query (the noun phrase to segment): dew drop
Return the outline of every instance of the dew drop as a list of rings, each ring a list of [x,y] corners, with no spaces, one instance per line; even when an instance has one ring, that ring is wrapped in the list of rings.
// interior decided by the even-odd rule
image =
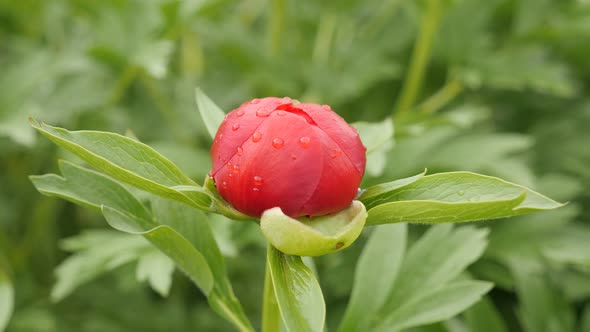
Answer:
[[[244,111],[242,109],[238,109],[236,112],[236,116],[239,117],[240,117],[244,115]]]
[[[262,185],[263,181],[262,177],[260,176],[255,176],[253,177],[254,183],[254,185],[258,186]]]
[[[257,104],[261,101],[258,99],[254,99],[249,102],[251,104]]]
[[[232,173],[237,174],[238,174],[240,169],[239,165],[233,165],[232,168]]]
[[[340,150],[332,150],[330,154],[331,159],[332,158],[336,158],[342,155],[342,151]]]
[[[328,105],[322,105],[322,108],[325,110],[330,111],[332,110],[330,106]]]
[[[466,193],[463,191],[459,191],[457,194],[457,195],[462,196]]]
[[[228,182],[224,181],[222,183],[222,188],[227,188],[227,183]]]
[[[297,158],[298,157],[294,154],[291,154],[291,158],[292,160],[296,160]]]
[[[236,131],[240,128],[240,124],[238,123],[236,123],[232,125],[232,131]]]
[[[282,110],[280,110],[276,112],[277,115],[282,116],[286,115],[286,112]]]
[[[254,132],[252,136],[252,142],[257,143],[255,142],[259,142],[262,138],[262,134],[259,132]]]
[[[292,101],[293,100],[289,97],[285,97],[283,98],[282,99],[282,103],[291,103]]]
[[[261,117],[268,117],[270,114],[271,113],[270,110],[263,108],[259,108],[256,112],[256,116]]]
[[[284,143],[283,139],[274,137],[272,141],[272,146],[277,149],[280,149],[284,144]]]
[[[237,147],[237,154],[238,156],[242,156],[243,154],[243,148],[241,147]]]
[[[304,148],[308,148],[310,146],[311,140],[309,137],[304,137],[306,136],[299,138],[299,144]]]
[[[253,190],[251,191],[255,192],[259,192],[260,190],[260,188],[255,187],[251,189]]]
[[[220,134],[218,138],[220,142],[223,138],[223,134]]]

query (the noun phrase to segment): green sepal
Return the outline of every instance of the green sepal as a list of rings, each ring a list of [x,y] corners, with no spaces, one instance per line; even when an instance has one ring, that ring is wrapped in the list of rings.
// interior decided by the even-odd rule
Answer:
[[[359,201],[353,201],[349,207],[336,213],[318,217],[294,219],[284,214],[280,208],[276,207],[265,211],[261,218],[260,227],[267,240],[276,248],[286,254],[301,256],[319,256],[338,251],[350,246],[360,235],[367,219],[367,212],[365,206]]]

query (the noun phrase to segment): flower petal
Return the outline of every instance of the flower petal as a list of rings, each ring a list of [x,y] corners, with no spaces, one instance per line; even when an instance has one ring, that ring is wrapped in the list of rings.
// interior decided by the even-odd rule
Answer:
[[[220,193],[224,198],[232,203],[236,209],[249,215],[260,216],[264,210],[279,206],[286,214],[296,217],[305,215],[304,205],[314,193],[322,175],[322,171],[324,167],[323,148],[315,127],[309,124],[301,116],[286,112],[281,115],[274,113],[255,130],[261,135],[255,142],[251,139],[247,140],[241,145],[242,153],[233,156],[227,166],[220,169],[215,175],[215,182]]]

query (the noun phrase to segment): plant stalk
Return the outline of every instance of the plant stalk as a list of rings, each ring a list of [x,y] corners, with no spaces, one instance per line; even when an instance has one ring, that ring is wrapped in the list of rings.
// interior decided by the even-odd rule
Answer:
[[[271,9],[269,27],[269,47],[270,55],[274,57],[278,55],[280,52],[282,42],[284,26],[286,10],[286,0],[270,0],[271,4]]]
[[[265,276],[263,296],[262,321],[262,325],[261,332],[280,332],[281,324],[280,312],[278,307],[271,277],[270,272],[270,267],[268,258],[271,248],[271,244],[267,244],[267,255]]]
[[[439,24],[442,11],[442,7],[441,0],[428,0],[426,10],[421,19],[419,35],[414,47],[411,61],[408,73],[405,80],[400,97],[398,99],[394,112],[401,115],[411,110],[416,101],[422,85],[425,71],[430,59],[435,35]]]
[[[441,109],[450,102],[462,92],[464,88],[463,84],[459,80],[452,79],[447,82],[441,89],[418,106],[417,109],[419,112],[431,114],[436,112]]]

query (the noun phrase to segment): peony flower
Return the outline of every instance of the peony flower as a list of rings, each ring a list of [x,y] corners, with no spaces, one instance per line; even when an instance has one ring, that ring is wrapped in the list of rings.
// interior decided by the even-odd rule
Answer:
[[[211,173],[220,195],[238,210],[253,217],[260,217],[265,210],[278,207],[288,216],[295,218],[303,216],[318,216],[336,212],[348,208],[357,193],[365,168],[366,160],[364,147],[355,128],[349,125],[327,105],[308,104],[304,103],[295,104],[290,98],[279,98],[270,97],[246,102],[228,114],[218,129],[211,151],[213,166]]]

